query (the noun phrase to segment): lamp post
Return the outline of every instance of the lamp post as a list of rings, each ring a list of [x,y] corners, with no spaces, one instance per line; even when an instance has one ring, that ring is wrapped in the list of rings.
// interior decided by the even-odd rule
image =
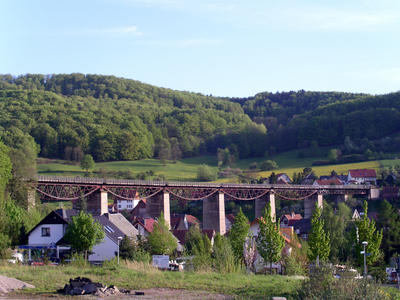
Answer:
[[[118,250],[117,250],[118,264],[119,266],[119,246],[120,242],[122,239],[122,237],[118,237],[117,240]]]
[[[363,241],[362,243],[364,250],[363,248],[364,262],[364,278],[368,277],[367,276],[366,265],[366,251],[365,249],[368,244],[368,242],[367,241]]]

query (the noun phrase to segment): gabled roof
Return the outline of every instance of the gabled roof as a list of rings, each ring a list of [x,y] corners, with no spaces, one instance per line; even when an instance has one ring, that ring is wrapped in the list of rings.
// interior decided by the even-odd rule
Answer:
[[[155,220],[151,218],[146,218],[148,219],[138,219],[134,221],[133,225],[139,224],[141,226],[148,232],[152,232],[155,221],[156,222]]]
[[[122,239],[125,235],[119,228],[104,215],[100,215],[102,216],[93,216],[93,218],[101,224],[105,232],[106,236],[107,236],[113,241],[116,243],[118,243],[118,237],[122,237]]]
[[[281,178],[281,179],[278,180],[276,184],[285,185],[289,185],[285,180]]]
[[[138,230],[120,213],[106,213],[108,214],[104,214],[111,222],[117,226],[117,228],[121,230],[124,234],[125,235],[132,238],[137,236],[138,234]]]
[[[377,177],[377,175],[375,169],[359,169],[355,170],[349,170],[349,174],[354,178],[363,177],[369,177],[373,178]]]

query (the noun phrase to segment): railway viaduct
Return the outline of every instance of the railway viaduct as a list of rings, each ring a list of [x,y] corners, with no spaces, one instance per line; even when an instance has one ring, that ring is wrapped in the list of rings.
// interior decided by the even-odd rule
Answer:
[[[323,186],[301,185],[277,185],[255,184],[211,183],[189,182],[171,182],[105,179],[97,178],[74,178],[51,176],[37,176],[37,181],[34,182],[35,190],[41,194],[42,198],[67,201],[76,200],[80,197],[86,197],[88,205],[88,211],[95,215],[100,215],[108,212],[108,195],[121,199],[135,200],[146,199],[146,212],[150,218],[157,218],[163,210],[166,222],[170,223],[170,199],[183,199],[189,201],[203,201],[203,229],[213,229],[222,234],[226,233],[225,224],[225,200],[232,200],[255,201],[255,217],[260,218],[266,204],[271,203],[271,218],[275,219],[275,197],[297,201],[304,200],[304,218],[310,218],[315,207],[315,203],[322,207],[323,203],[323,195],[331,194],[343,199],[347,195],[360,195],[372,199],[379,197],[379,189],[369,185],[335,185]],[[32,193],[30,197],[35,197]]]

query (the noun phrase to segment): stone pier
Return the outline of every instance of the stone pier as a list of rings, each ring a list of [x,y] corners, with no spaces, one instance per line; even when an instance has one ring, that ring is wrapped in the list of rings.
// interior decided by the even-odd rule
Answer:
[[[203,229],[213,229],[223,235],[226,233],[225,209],[224,194],[221,192],[217,192],[212,195],[208,197],[203,200]]]
[[[276,221],[276,215],[275,198],[275,194],[270,192],[266,194],[259,198],[255,199],[255,218],[257,219],[261,217],[264,211],[267,204],[270,203],[271,209],[271,218],[275,223]]]
[[[87,211],[93,215],[97,216],[98,215],[102,215],[106,213],[108,213],[108,193],[106,190],[100,189],[91,194],[87,197]]]
[[[318,203],[318,207],[323,207],[323,195],[319,194],[315,194],[310,197],[304,199],[304,219],[311,219],[313,213],[315,209],[315,203]]]
[[[162,191],[146,199],[146,215],[149,217],[154,219],[159,218],[159,217],[162,211],[163,212],[166,223],[170,226],[171,222],[170,221],[170,200],[169,193],[165,191]]]

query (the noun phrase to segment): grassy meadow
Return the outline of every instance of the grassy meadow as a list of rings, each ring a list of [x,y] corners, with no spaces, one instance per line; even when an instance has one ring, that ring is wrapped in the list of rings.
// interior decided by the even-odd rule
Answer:
[[[100,282],[108,286],[114,285],[120,288],[135,290],[143,290],[151,288],[160,288],[183,289],[189,291],[205,291],[211,293],[220,293],[235,296],[235,299],[268,299],[272,296],[286,297],[288,299],[296,299],[296,291],[302,280],[294,277],[262,275],[228,274],[221,274],[209,271],[197,272],[192,271],[178,272],[161,271],[148,264],[121,261],[120,266],[117,266],[116,261],[112,261],[101,267],[95,267],[79,265],[57,266],[39,266],[39,267],[7,265],[0,266],[0,271],[2,275],[18,279],[33,285],[36,289],[26,289],[21,293],[50,297],[57,293],[57,289],[61,289],[68,283],[70,278],[87,277],[96,282]]]
[[[129,170],[135,174],[152,170],[157,175],[164,174],[168,181],[196,181],[197,169],[200,164],[207,164],[217,170],[217,160],[215,156],[211,155],[206,155],[191,158],[183,159],[175,163],[169,161],[165,166],[156,159],[147,159],[132,161],[120,161],[96,163],[93,176],[97,176],[97,172],[102,168],[114,171],[122,171]],[[321,156],[309,158],[298,158],[298,151],[296,150],[276,155],[270,158],[263,157],[239,160],[233,168],[239,168],[243,170],[248,170],[250,164],[255,162],[259,164],[268,159],[275,161],[278,165],[278,169],[272,170],[276,173],[285,173],[292,178],[294,172],[301,173],[305,167],[311,167],[318,176],[325,175],[329,175],[333,169],[339,174],[348,174],[348,169],[362,169],[367,168],[379,170],[380,166],[379,162],[375,160],[365,162],[346,164],[342,164],[319,166],[312,166],[312,162],[319,159],[325,159],[330,148],[320,148]],[[38,164],[37,169],[39,175],[61,176],[67,176],[72,177],[79,176],[83,177],[86,172],[77,165],[71,165],[59,163],[51,163],[49,164]],[[387,159],[379,161],[383,166],[388,167],[400,164],[400,159]],[[271,175],[272,171],[259,171],[259,176],[263,177],[267,177]],[[216,182],[235,182],[235,179],[220,178]]]

